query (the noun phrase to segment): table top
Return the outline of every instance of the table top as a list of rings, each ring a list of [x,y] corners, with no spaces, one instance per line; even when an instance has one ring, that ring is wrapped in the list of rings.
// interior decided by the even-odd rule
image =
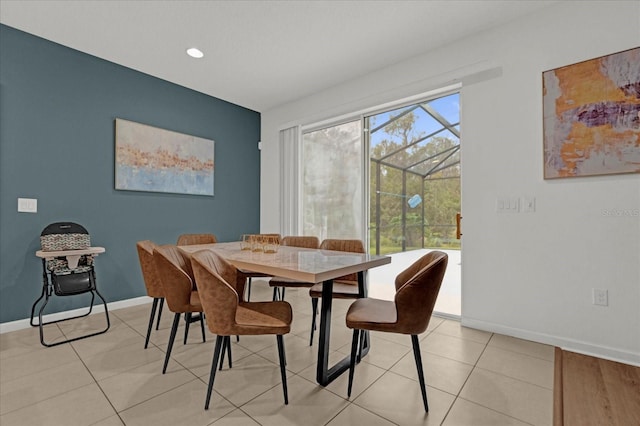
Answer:
[[[219,254],[236,267],[274,276],[280,276],[304,282],[317,283],[386,264],[391,263],[391,257],[385,256],[304,248],[285,246],[280,246],[276,253],[253,252],[254,251],[240,249],[240,242],[179,246],[180,250],[189,255],[201,250],[212,250]]]

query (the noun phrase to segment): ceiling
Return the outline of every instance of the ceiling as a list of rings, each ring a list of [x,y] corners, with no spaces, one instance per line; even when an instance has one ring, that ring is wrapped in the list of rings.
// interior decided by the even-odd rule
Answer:
[[[369,73],[548,6],[557,1],[494,1],[484,0],[364,1],[202,1],[143,0],[131,1],[102,0],[84,1],[31,1],[0,0],[0,19],[1,23],[212,96],[261,112]],[[192,59],[184,51],[194,45],[205,53],[204,59]]]

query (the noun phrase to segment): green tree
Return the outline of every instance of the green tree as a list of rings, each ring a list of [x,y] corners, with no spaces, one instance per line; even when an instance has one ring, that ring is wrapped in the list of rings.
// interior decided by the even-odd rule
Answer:
[[[425,227],[425,246],[437,246],[455,241],[455,215],[460,208],[459,155],[457,139],[437,135],[424,140],[424,133],[417,130],[415,113],[411,111],[388,123],[379,131],[384,133],[383,138],[371,148],[370,198],[371,214],[371,242],[375,249],[376,225],[379,219],[382,252],[388,253],[401,251],[403,239],[407,249],[422,247],[422,228]],[[407,205],[407,199],[417,193],[423,199],[424,203],[413,208]],[[370,117],[369,128],[375,128],[377,117]],[[390,115],[391,119],[402,114],[401,110]],[[405,221],[404,234],[402,225],[403,205]],[[380,186],[376,186],[378,171],[380,176]],[[405,194],[403,195],[403,173],[405,184]],[[390,167],[389,163],[397,167]]]

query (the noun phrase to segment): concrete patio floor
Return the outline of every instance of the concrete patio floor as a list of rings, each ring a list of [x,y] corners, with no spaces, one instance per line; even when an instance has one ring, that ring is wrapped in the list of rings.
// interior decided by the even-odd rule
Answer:
[[[416,261],[425,254],[433,250],[439,250],[438,249],[421,249],[398,253],[390,255],[393,258],[390,264],[370,269],[368,273],[369,293],[369,297],[377,298],[387,300],[393,300],[395,292],[394,282],[396,275]],[[449,255],[447,270],[434,309],[435,312],[458,317],[461,315],[461,254],[460,250],[441,250]]]

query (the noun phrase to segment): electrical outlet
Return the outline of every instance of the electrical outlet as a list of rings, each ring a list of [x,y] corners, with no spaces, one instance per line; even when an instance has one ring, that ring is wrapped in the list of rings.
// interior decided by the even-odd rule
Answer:
[[[603,289],[595,289],[594,287],[593,292],[593,303],[594,305],[603,306],[608,306],[608,291]]]
[[[535,197],[526,196],[524,197],[523,198],[523,212],[527,213],[531,213],[535,212]]]

